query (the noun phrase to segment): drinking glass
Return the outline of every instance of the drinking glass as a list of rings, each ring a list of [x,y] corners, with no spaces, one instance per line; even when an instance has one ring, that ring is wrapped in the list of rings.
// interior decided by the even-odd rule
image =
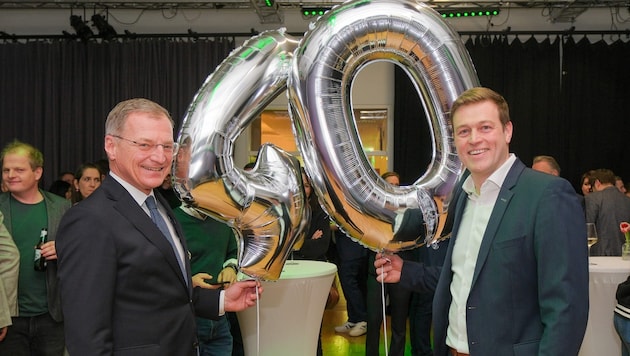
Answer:
[[[595,244],[598,240],[598,237],[596,227],[594,223],[586,223],[587,239],[587,240],[589,255],[590,257],[590,250],[591,246]]]

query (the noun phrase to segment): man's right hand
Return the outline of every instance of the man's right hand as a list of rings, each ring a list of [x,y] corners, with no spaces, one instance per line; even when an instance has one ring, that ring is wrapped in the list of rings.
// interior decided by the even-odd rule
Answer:
[[[400,279],[403,262],[402,258],[396,255],[392,254],[386,254],[378,253],[375,258],[374,264],[377,276],[376,279],[378,282],[393,283],[398,283]]]
[[[224,300],[224,310],[227,312],[234,312],[241,311],[256,304],[259,297],[262,293],[263,289],[259,281],[255,280],[249,280],[245,281],[241,281],[233,283],[227,288],[225,289]]]

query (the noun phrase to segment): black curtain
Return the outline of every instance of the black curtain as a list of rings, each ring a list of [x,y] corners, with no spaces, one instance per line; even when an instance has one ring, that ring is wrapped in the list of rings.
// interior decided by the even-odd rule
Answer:
[[[502,94],[508,101],[514,126],[514,136],[510,148],[526,165],[530,165],[534,156],[543,154],[554,156],[558,161],[562,169],[561,175],[570,181],[579,192],[580,175],[590,169],[609,168],[626,180],[630,180],[630,153],[627,136],[630,131],[630,121],[626,119],[625,105],[630,95],[630,68],[627,62],[630,57],[630,43],[619,40],[609,43],[603,40],[593,43],[582,37],[577,41],[571,36],[557,36],[539,41],[532,37],[523,40],[517,37],[510,40],[504,35],[483,35],[469,37],[465,43],[475,66],[481,85],[491,88]],[[428,127],[422,128],[417,127],[418,115],[424,115],[415,102],[397,99],[411,97],[419,100],[411,83],[402,70],[397,69],[396,80],[396,100],[394,108],[395,131],[403,136],[398,136],[394,146],[394,168],[400,172],[405,182],[413,182],[423,172],[425,163],[408,159],[412,152],[417,157],[431,157],[431,148],[424,139],[418,140],[418,128],[428,131]]]
[[[97,160],[106,157],[103,148],[104,125],[107,114],[115,104],[122,100],[135,97],[144,97],[157,102],[170,111],[178,129],[189,104],[204,80],[234,48],[234,40],[225,38],[192,40],[160,38],[156,39],[141,39],[98,43],[61,40],[0,43],[0,99],[0,141],[2,146],[15,139],[32,144],[43,152],[45,161],[42,188],[46,189],[61,171],[74,171],[81,163]]]

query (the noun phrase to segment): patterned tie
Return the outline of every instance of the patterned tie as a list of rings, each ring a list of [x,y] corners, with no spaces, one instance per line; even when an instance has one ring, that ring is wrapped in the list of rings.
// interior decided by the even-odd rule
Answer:
[[[168,227],[166,223],[162,217],[156,205],[155,200],[153,196],[149,196],[145,201],[146,206],[148,207],[150,212],[151,218],[171,245],[176,257],[182,273],[187,284],[188,284],[188,280],[186,274],[185,267],[174,241],[171,235]]]

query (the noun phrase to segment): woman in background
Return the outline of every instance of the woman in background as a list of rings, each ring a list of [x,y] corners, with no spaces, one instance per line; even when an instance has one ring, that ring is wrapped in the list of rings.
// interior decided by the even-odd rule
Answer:
[[[103,175],[98,165],[90,163],[86,163],[81,165],[75,174],[74,185],[74,189],[72,195],[72,203],[75,204],[86,198],[96,190],[101,184],[101,180]]]

